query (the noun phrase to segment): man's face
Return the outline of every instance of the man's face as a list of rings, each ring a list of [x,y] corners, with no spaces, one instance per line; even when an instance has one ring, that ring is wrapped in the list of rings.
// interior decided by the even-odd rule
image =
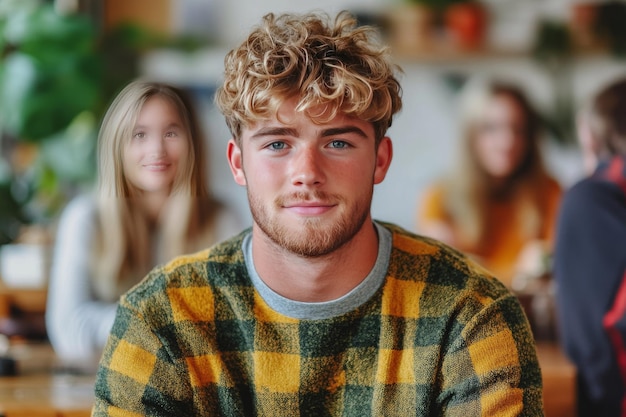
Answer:
[[[256,233],[261,233],[279,247],[303,257],[317,257],[329,254],[351,240],[364,226],[369,218],[374,184],[380,183],[385,177],[392,155],[391,140],[385,137],[376,151],[374,133],[371,123],[340,114],[325,124],[316,124],[305,114],[294,112],[295,100],[285,101],[279,110],[279,116],[255,124],[243,130],[239,148],[232,139],[228,147],[229,161],[236,183],[246,186]]]

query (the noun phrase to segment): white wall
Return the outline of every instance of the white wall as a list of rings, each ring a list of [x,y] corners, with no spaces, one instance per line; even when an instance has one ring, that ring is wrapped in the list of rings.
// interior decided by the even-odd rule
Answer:
[[[213,0],[216,12],[220,14],[219,24],[222,42],[227,45],[233,45],[243,40],[251,27],[258,24],[262,16],[270,12],[276,13],[291,12],[299,13],[314,10],[322,10],[332,15],[342,10],[380,12],[389,6],[404,0],[317,0],[313,2],[299,0],[227,0],[221,1]]]

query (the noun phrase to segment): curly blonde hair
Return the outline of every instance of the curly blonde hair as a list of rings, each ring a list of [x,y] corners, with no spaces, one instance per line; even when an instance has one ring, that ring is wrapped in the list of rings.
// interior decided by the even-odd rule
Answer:
[[[392,122],[393,115],[401,109],[401,87],[394,74],[399,68],[390,62],[388,48],[379,43],[378,33],[374,27],[357,25],[356,19],[344,10],[332,21],[327,14],[311,13],[302,15],[288,14],[277,16],[271,13],[264,16],[261,25],[255,28],[241,45],[228,53],[225,59],[225,73],[223,85],[217,91],[215,101],[225,118],[232,135],[238,143],[243,128],[265,118],[276,116],[278,109],[283,102],[293,97],[300,98],[295,111],[304,112],[316,123],[323,123],[333,119],[339,112],[373,123],[377,145],[385,135]]]

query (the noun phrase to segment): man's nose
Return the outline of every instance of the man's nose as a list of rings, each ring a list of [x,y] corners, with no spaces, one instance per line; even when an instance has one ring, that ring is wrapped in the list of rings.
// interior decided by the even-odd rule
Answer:
[[[302,185],[309,186],[322,184],[325,180],[325,175],[323,167],[323,157],[318,149],[311,147],[305,147],[305,148],[298,150],[295,158],[291,161],[292,183],[295,185]]]

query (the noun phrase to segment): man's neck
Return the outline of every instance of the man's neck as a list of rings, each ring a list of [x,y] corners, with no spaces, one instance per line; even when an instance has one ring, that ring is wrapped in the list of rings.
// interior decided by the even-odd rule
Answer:
[[[282,296],[295,301],[310,302],[322,302],[336,299],[348,293],[365,279],[374,266],[378,253],[378,239],[374,224],[369,219],[351,240],[332,253],[327,255],[313,258],[297,255],[279,246],[263,233],[256,225],[253,227],[252,246],[254,265],[257,272],[266,285],[274,291]]]

